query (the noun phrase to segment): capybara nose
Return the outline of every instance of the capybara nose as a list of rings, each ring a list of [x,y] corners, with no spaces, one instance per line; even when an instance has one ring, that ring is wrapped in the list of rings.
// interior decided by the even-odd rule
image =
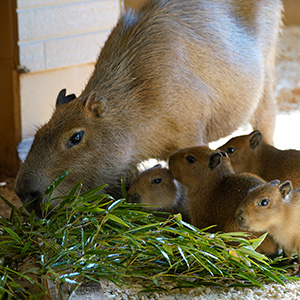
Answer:
[[[132,194],[128,194],[127,198],[128,202],[133,203],[140,203],[141,198],[139,194],[138,193],[134,193]]]
[[[242,211],[239,211],[237,215],[236,214],[236,219],[238,224],[240,227],[244,227],[245,225],[245,220],[246,222],[244,215]]]
[[[43,199],[43,195],[42,193],[38,191],[26,192],[21,192],[17,190],[15,190],[16,193],[22,203],[27,211],[30,213],[35,210],[35,214],[38,218],[42,218],[42,211],[41,206]]]

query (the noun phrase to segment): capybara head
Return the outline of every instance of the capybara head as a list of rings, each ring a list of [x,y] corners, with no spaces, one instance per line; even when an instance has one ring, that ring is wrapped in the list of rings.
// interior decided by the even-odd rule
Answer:
[[[160,209],[168,211],[172,210],[172,207],[176,205],[176,202],[180,200],[180,188],[168,169],[163,167],[159,164],[158,164],[153,167],[142,172],[137,176],[130,187],[127,196],[129,202],[135,203],[139,203],[153,206],[152,209],[156,210]]]
[[[272,227],[285,217],[283,207],[289,200],[289,196],[292,191],[292,185],[290,181],[286,181],[280,184],[279,180],[275,180],[259,186],[249,191],[248,195],[244,199],[237,209],[235,215],[237,222],[242,229],[260,232],[270,231]]]
[[[224,151],[229,155],[231,162],[232,166],[236,172],[243,172],[251,169],[253,163],[253,159],[255,151],[261,143],[263,138],[262,134],[258,129],[248,135],[244,135],[232,138],[225,144],[218,149]]]
[[[197,146],[199,147],[194,147],[182,149],[175,151],[169,158],[169,168],[174,178],[189,188],[189,193],[191,193],[199,186],[198,182],[210,182],[210,179],[223,178],[223,177],[233,173],[233,170],[231,166],[230,161],[226,153],[221,151],[215,151],[205,146]]]
[[[37,215],[41,216],[40,206],[44,192],[49,185],[58,177],[69,170],[69,174],[61,184],[54,190],[53,197],[67,194],[77,182],[83,181],[83,191],[105,183],[118,184],[123,170],[118,161],[126,160],[125,156],[128,157],[128,146],[126,152],[121,145],[126,142],[118,132],[122,133],[122,124],[118,124],[118,119],[114,120],[113,129],[109,124],[113,122],[109,117],[105,116],[107,108],[106,101],[98,98],[98,94],[94,92],[89,95],[85,101],[74,99],[75,95],[66,96],[62,91],[57,98],[56,108],[49,122],[37,131],[30,151],[16,178],[15,192],[29,211],[35,210]],[[55,206],[59,201],[58,199],[52,202],[50,207]]]

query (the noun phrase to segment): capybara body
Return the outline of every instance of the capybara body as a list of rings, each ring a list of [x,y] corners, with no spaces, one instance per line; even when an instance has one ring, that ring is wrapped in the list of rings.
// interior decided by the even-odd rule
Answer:
[[[159,163],[153,167],[145,170],[139,174],[133,181],[127,194],[127,198],[129,202],[150,205],[149,209],[160,211],[164,211],[172,213],[181,213],[184,220],[189,221],[187,206],[187,191],[185,187],[173,178],[170,172],[167,168],[163,168]]]
[[[251,190],[237,209],[235,214],[238,223],[242,229],[252,230],[259,232],[263,232],[267,231],[273,238],[283,249],[286,255],[291,258],[294,251],[297,252],[299,262],[300,255],[300,231],[299,227],[300,221],[300,189],[294,190],[293,191],[291,181],[281,182],[276,180],[264,184]]]
[[[257,129],[248,135],[244,135],[232,138],[224,145],[219,148],[224,151],[229,155],[232,166],[236,172],[250,172],[258,175],[267,181],[271,181],[277,179],[281,181],[290,180],[295,188],[300,186],[300,151],[291,149],[289,150],[280,150],[271,145],[264,142],[262,133]]]
[[[180,182],[188,188],[188,209],[192,224],[200,228],[216,225],[209,230],[213,232],[220,231],[228,232],[241,231],[235,219],[235,212],[237,208],[247,194],[248,190],[264,183],[266,181],[255,175],[246,173],[236,174],[233,170],[228,157],[225,152],[214,151],[204,146],[200,146],[177,150],[169,157],[169,168],[174,178]],[[258,250],[270,255],[277,251],[277,246],[271,239],[267,237]]]
[[[57,177],[69,169],[70,173],[54,192],[53,196],[58,196],[68,192],[77,182],[83,180],[83,190],[102,184],[108,184],[105,191],[116,197],[120,195],[120,177],[131,178],[138,163],[149,158],[165,160],[176,149],[207,143],[229,134],[248,121],[256,128],[261,128],[266,139],[271,143],[274,127],[275,114],[273,90],[274,57],[281,17],[282,4],[280,0],[242,0],[238,1],[224,0],[149,0],[138,11],[123,13],[101,51],[93,73],[81,95],[75,99],[65,99],[59,96],[55,110],[49,122],[38,130],[28,156],[20,170],[16,182],[16,192],[23,203],[31,202],[37,206],[45,189]]]

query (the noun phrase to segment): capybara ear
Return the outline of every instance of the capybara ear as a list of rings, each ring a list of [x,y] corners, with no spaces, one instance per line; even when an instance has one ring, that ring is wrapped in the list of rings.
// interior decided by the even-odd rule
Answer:
[[[279,185],[279,189],[284,200],[285,199],[286,199],[291,192],[292,190],[292,185],[290,181],[287,181],[283,182],[283,183]]]
[[[221,151],[219,151],[223,157],[227,157],[229,160],[229,158],[228,154],[224,151],[219,150]]]
[[[222,153],[218,152],[213,154],[212,154],[209,159],[209,167],[210,169],[214,169],[218,166],[219,166],[222,161]]]
[[[86,104],[85,104],[88,109],[93,112],[96,117],[103,117],[107,111],[108,105],[106,100],[104,99],[99,98],[98,93],[94,91],[90,93],[86,101]]]
[[[276,179],[277,180],[274,180],[270,181],[270,185],[273,186],[278,186],[280,183],[280,181]]]
[[[259,130],[256,130],[252,132],[249,136],[249,145],[251,149],[254,149],[261,143],[263,135],[262,134]]]
[[[56,106],[60,105],[65,104],[75,99],[76,99],[76,95],[75,94],[71,94],[66,96],[66,89],[62,89],[59,93],[56,100]]]

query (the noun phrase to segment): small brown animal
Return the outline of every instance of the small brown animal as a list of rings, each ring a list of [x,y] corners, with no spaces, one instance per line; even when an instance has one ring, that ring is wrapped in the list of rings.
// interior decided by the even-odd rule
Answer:
[[[149,158],[165,160],[176,149],[207,143],[229,134],[246,122],[250,122],[256,128],[261,128],[267,141],[272,142],[275,120],[275,104],[273,92],[273,79],[276,43],[281,22],[282,0],[148,0],[139,10],[123,13],[107,40],[98,58],[95,69],[84,90],[78,98],[66,97],[64,91],[58,97],[55,110],[49,122],[37,131],[32,147],[16,179],[15,191],[23,203],[32,203],[30,210],[38,210],[44,192],[54,179],[70,169],[69,175],[53,192],[54,198],[68,193],[78,181],[83,181],[83,191],[102,184],[108,184],[105,191],[115,197],[121,196],[120,179],[122,175],[130,182],[138,164]],[[57,205],[59,197],[50,204]]]
[[[231,165],[230,160],[225,152],[218,151],[214,151],[204,146],[198,146],[176,151],[169,157],[169,168],[174,178],[180,182],[188,188],[188,208],[192,224],[199,228],[203,228],[213,225],[218,225],[209,230],[213,232],[220,231],[228,232],[241,231],[235,219],[234,214],[238,206],[246,195],[249,189],[263,184],[265,181],[256,175],[245,173],[239,174],[235,174]],[[260,246],[259,251],[269,255],[274,254],[277,250],[277,246],[268,236]]]
[[[232,138],[225,144],[218,149],[225,151],[229,156],[233,167],[236,172],[250,172],[256,174],[264,179],[264,180],[269,181],[277,179],[281,181],[290,180],[295,187],[300,187],[300,151],[294,150],[280,150],[264,142],[262,133],[257,129],[248,135],[244,135]]]
[[[291,182],[287,181],[281,183],[277,180],[275,180],[261,185],[252,189],[242,202],[237,209],[235,214],[237,222],[242,229],[260,232],[268,232],[279,245],[281,245],[286,255],[291,258],[294,251],[297,252],[299,262],[300,254],[300,231],[299,227],[300,221],[300,189],[293,190]]]
[[[128,201],[132,203],[139,203],[153,206],[148,209],[159,210],[174,213],[181,213],[184,221],[189,221],[187,209],[187,192],[185,187],[173,178],[170,171],[166,168],[162,168],[161,164],[158,164],[142,172],[135,178],[128,192],[127,197]]]

